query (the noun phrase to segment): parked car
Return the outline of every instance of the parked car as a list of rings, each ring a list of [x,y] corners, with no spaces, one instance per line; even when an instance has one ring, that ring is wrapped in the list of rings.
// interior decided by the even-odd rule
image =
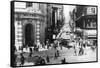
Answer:
[[[34,56],[33,59],[33,63],[36,65],[42,65],[46,64],[45,61],[45,59],[40,56]]]

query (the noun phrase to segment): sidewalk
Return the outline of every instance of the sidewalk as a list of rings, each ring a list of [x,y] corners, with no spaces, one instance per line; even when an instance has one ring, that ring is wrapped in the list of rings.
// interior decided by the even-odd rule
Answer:
[[[76,56],[76,55],[74,55],[74,49],[73,48],[68,49],[68,48],[65,47],[62,47],[62,50],[60,49],[60,47],[57,48],[59,50],[60,57],[57,58],[57,59],[54,59],[54,57],[56,50],[52,48],[48,50],[40,51],[40,52],[35,52],[32,54],[32,56],[38,55],[44,58],[45,60],[46,61],[46,57],[48,55],[50,57],[50,62],[49,63],[46,62],[46,64],[58,64],[58,63],[61,63],[61,60],[65,58],[66,59],[66,62],[71,63],[71,62],[88,62],[88,61],[96,61],[96,51],[93,51],[90,48],[87,47],[87,48],[84,50],[86,54],[82,55],[82,56]],[[24,65],[28,64],[27,65],[31,65],[32,64],[33,65],[33,62],[32,59],[34,59],[34,58],[32,58],[30,59],[28,58],[29,53],[26,53],[24,54],[24,57],[28,58],[28,60],[27,59]],[[26,62],[30,60],[30,62]],[[31,62],[32,62],[32,63]]]

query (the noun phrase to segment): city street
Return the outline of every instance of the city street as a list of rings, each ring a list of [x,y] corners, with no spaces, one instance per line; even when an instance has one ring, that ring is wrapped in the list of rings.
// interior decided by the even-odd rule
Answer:
[[[35,52],[31,55],[34,56],[38,56],[36,55],[40,56],[45,59],[47,65],[48,64],[57,64],[61,63],[61,60],[65,58],[67,63],[80,62],[94,61],[96,61],[96,50],[93,51],[89,48],[91,47],[86,47],[84,50],[85,53],[84,54],[80,56],[81,55],[75,55],[74,53],[74,49],[73,48],[67,49],[69,48],[62,47],[62,51],[59,46],[57,49],[58,51],[59,49],[59,55],[61,56],[55,59],[54,57],[56,50],[52,48],[48,50],[37,52]],[[30,59],[29,54],[30,53],[24,53],[24,56],[26,60],[25,61],[24,65],[34,65],[34,59],[32,56]],[[46,57],[48,55],[50,59],[50,62],[48,63],[47,64]],[[20,60],[17,64],[19,65],[20,64]]]
[[[24,4],[20,2],[15,2],[14,13],[15,11],[14,18],[14,23],[12,24],[14,28],[11,29],[15,29],[12,32],[14,37],[12,40],[12,56],[15,56],[13,57],[12,58],[12,66],[18,66],[37,65],[58,64],[72,63],[81,62],[79,63],[84,62],[97,61],[97,20],[97,7],[88,6],[74,5],[66,5],[60,4],[62,5],[56,4],[46,4],[27,2]],[[20,7],[19,5],[20,3]],[[24,6],[21,6],[22,5]]]

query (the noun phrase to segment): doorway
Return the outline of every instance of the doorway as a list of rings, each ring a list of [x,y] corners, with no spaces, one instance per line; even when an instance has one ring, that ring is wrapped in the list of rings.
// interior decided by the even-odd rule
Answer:
[[[29,46],[33,46],[32,45],[34,42],[34,36],[33,29],[33,25],[31,24],[27,24],[25,27],[25,44]]]

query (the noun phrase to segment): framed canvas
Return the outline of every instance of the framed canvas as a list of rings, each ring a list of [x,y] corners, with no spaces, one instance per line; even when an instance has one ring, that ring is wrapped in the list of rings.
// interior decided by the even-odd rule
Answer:
[[[39,2],[21,1],[11,1],[11,66],[14,67],[18,67],[35,66],[52,65],[67,64],[80,63],[97,62],[98,60],[98,29],[97,27],[98,23],[97,21],[98,9],[96,5],[87,5],[73,4],[55,3]]]

